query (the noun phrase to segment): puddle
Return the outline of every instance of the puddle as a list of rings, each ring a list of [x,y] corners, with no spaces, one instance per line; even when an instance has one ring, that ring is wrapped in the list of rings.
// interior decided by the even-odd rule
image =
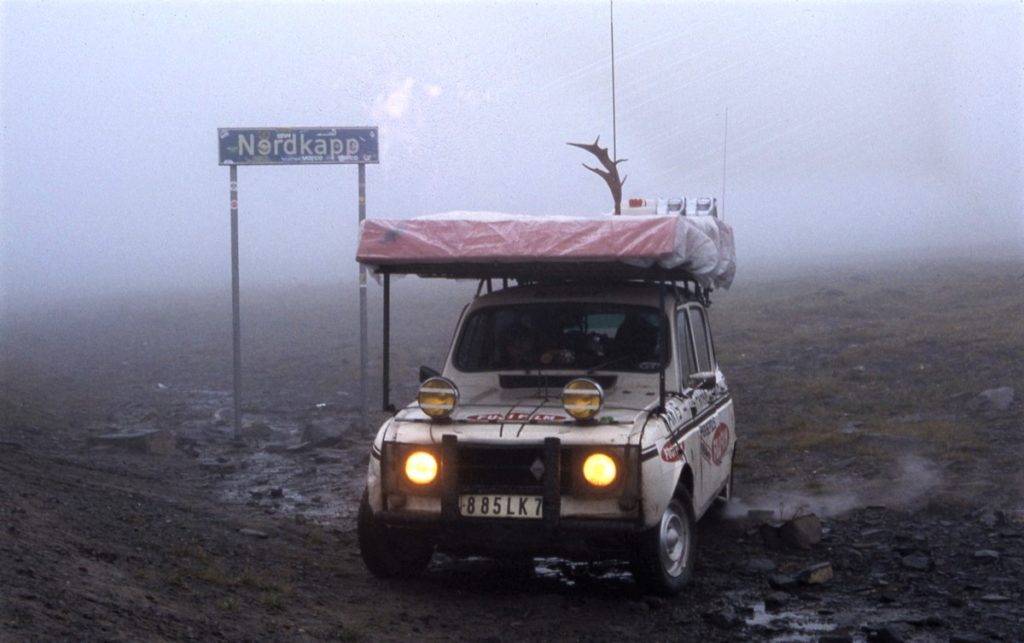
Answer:
[[[818,640],[821,636],[835,630],[836,626],[817,613],[787,609],[767,611],[763,601],[759,601],[752,606],[753,614],[745,619],[746,624],[751,627],[756,627],[764,632],[768,641],[779,643],[813,642]],[[854,638],[855,641],[864,640]]]

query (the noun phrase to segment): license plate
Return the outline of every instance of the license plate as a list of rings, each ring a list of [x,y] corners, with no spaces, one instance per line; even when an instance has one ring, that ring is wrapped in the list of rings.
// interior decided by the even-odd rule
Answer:
[[[509,518],[538,519],[542,518],[542,496],[475,494],[471,495],[461,495],[459,501],[460,515],[468,517]]]

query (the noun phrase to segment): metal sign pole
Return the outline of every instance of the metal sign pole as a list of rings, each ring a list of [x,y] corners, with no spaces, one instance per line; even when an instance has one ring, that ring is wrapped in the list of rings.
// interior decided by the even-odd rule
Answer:
[[[230,197],[231,233],[232,289],[233,334],[233,414],[234,434],[236,439],[240,440],[242,436],[241,399],[241,352],[240,329],[239,264],[238,215],[237,176],[237,165],[230,165]]]
[[[364,428],[369,427],[368,410],[368,395],[367,386],[368,368],[367,309],[367,277],[365,265],[360,264],[359,271],[360,337],[360,386],[362,422]],[[365,163],[358,163],[358,214],[360,227],[365,218],[366,212],[366,195],[365,190],[366,184]]]

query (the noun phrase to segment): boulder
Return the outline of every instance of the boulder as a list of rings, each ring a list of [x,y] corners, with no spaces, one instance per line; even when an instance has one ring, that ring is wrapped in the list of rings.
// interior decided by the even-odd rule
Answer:
[[[800,583],[807,585],[814,585],[826,583],[833,578],[834,574],[832,566],[830,562],[818,563],[802,570],[795,576]]]

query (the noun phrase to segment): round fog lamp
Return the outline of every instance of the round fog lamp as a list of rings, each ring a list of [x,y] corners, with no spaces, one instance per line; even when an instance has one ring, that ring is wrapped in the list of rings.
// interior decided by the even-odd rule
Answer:
[[[578,420],[589,420],[595,417],[601,409],[604,399],[603,391],[600,385],[593,380],[581,378],[570,381],[564,388],[562,394],[562,401],[564,409],[574,418]]]
[[[436,458],[430,453],[423,451],[416,451],[407,458],[405,464],[405,472],[408,479],[415,484],[421,485],[425,485],[433,482],[437,475],[438,469],[438,464]]]
[[[614,482],[617,476],[617,467],[614,459],[603,453],[595,453],[588,456],[585,460],[583,466],[583,474],[586,481],[595,486],[600,487],[606,487]]]
[[[422,383],[418,395],[418,403],[422,411],[430,417],[439,419],[449,416],[457,404],[459,399],[458,390],[454,383],[444,377],[432,377]]]

